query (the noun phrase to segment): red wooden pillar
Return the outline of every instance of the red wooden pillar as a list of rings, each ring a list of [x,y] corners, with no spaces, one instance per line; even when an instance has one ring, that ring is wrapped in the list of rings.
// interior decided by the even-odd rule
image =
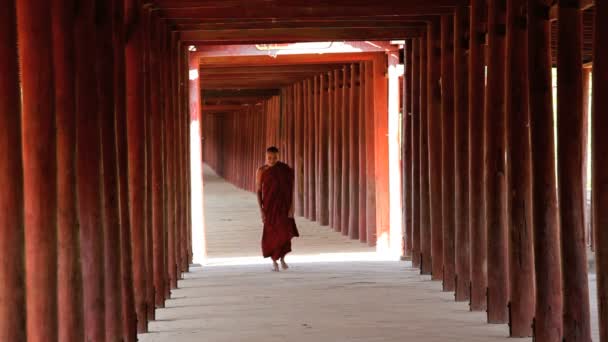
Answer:
[[[302,163],[303,169],[302,175],[303,191],[303,205],[304,217],[308,219],[311,217],[310,212],[310,162],[309,158],[311,145],[310,132],[310,120],[308,106],[309,108],[309,93],[308,80],[304,80],[302,83],[302,96],[301,100],[302,102],[301,109],[302,107],[303,134],[302,140],[303,148],[303,159]]]
[[[155,307],[164,308],[166,272],[165,274],[164,225],[163,194],[164,173],[163,175],[163,124],[161,108],[160,73],[159,52],[161,44],[158,27],[160,23],[157,18],[151,28],[152,42],[152,48],[150,56],[150,62],[151,72],[150,76],[151,88],[151,103],[150,112],[152,128],[151,130],[152,142],[152,184],[153,188],[152,195],[152,222],[154,258],[153,263],[153,278],[155,290]]]
[[[561,266],[559,246],[559,220],[558,216],[557,187],[555,176],[554,125],[552,105],[550,31],[549,8],[543,0],[528,0],[528,68],[535,71],[529,73],[529,100],[533,173],[532,177],[533,191],[533,214],[536,281],[536,310],[534,324],[534,336],[536,341],[560,341],[562,337],[562,289]]]
[[[535,303],[534,294],[534,270],[532,228],[532,190],[531,178],[532,166],[530,156],[531,152],[527,84],[527,27],[517,23],[526,22],[526,7],[525,0],[507,0],[507,22],[506,99],[508,160],[507,164],[509,177],[508,188],[509,230],[508,228],[509,243],[510,315],[510,337],[527,337],[532,335],[532,324]]]
[[[367,242],[369,246],[375,246],[377,239],[376,204],[376,189],[375,174],[376,170],[375,161],[375,142],[374,115],[374,66],[373,62],[366,62],[365,69],[365,96],[366,146],[366,193],[367,197],[366,202],[367,234]]]
[[[590,246],[593,252],[593,237],[592,220],[591,213],[592,215],[591,203],[587,204],[588,198],[590,203],[591,192],[587,185],[590,184],[590,175],[588,171],[588,167],[590,162],[590,132],[591,128],[590,115],[590,82],[591,68],[585,67],[583,69],[582,82],[583,126],[583,146],[582,144],[583,162],[582,169],[583,175],[582,182],[584,198],[584,208],[585,240],[588,246]]]
[[[114,90],[116,119],[117,153],[119,181],[119,199],[121,234],[120,244],[121,256],[121,286],[123,329],[124,342],[134,342],[137,338],[137,323],[136,319],[132,265],[132,252],[129,205],[128,172],[128,155],[126,125],[126,84],[125,65],[124,6],[114,6],[114,65],[115,85]]]
[[[420,37],[420,107],[419,111],[420,115],[420,141],[419,145],[420,171],[420,249],[420,266],[421,274],[430,275],[432,270],[431,255],[431,236],[429,190],[429,162],[428,158],[429,154],[428,125],[428,105],[427,101],[428,85],[427,75],[428,63],[427,58],[428,50],[427,43],[428,39],[425,37]]]
[[[582,50],[582,13],[579,7],[579,1],[569,1],[559,0],[558,5],[557,99],[558,151],[558,175],[561,250],[562,262],[563,297],[563,340],[568,341],[591,341],[590,315],[587,262],[584,221],[584,192],[580,181],[583,177],[583,117]]]
[[[316,105],[316,78],[307,79],[308,95],[308,112],[307,112],[309,123],[309,138],[308,142],[309,146],[309,157],[308,161],[309,175],[309,200],[310,220],[315,221],[317,220],[317,181],[316,176],[317,172],[316,167],[317,162],[316,158],[317,140],[317,136],[318,132],[317,128]]]
[[[145,179],[145,145],[144,141],[145,135],[143,104],[142,56],[143,42],[143,34],[140,23],[140,2],[136,0],[128,0],[125,5],[126,26],[134,28],[126,40],[125,54],[126,58],[126,90],[128,161],[129,196],[132,251],[133,277],[135,299],[135,305],[138,322],[138,332],[143,333],[147,331],[146,285],[145,242]]]
[[[358,111],[358,129],[359,139],[358,143],[359,177],[358,205],[359,219],[359,241],[363,243],[367,243],[367,221],[366,180],[366,138],[365,103],[366,103],[365,96],[365,77],[366,67],[364,61],[359,64],[359,71],[358,78],[359,82],[358,91],[359,104]]]
[[[608,116],[599,114],[608,112],[608,96],[593,96],[593,110],[592,155],[593,212],[593,224],[595,235],[596,263],[598,306],[598,316],[600,331],[600,341],[608,341],[608,232],[605,228],[608,224],[608,157],[608,143],[605,133],[608,126]],[[608,94],[608,45],[605,33],[608,29],[608,2],[596,1],[595,6],[593,83],[593,94]]]
[[[174,60],[171,58],[173,38],[168,38],[167,53],[166,57],[167,67],[167,78],[166,82],[167,86],[167,119],[166,123],[167,127],[168,168],[168,219],[168,268],[170,288],[176,290],[179,276],[178,269],[178,250],[179,246],[178,241],[179,237],[177,208],[176,204],[177,190],[177,174],[176,155],[177,135],[176,114],[174,106],[174,88],[172,62]]]
[[[318,220],[321,225],[329,225],[329,170],[328,166],[329,156],[329,102],[329,92],[325,90],[328,86],[328,77],[325,73],[319,76],[320,81],[319,90],[320,108],[318,117],[319,119],[319,161],[318,165],[319,185],[319,194],[318,198],[319,214]]]
[[[420,153],[420,125],[421,121],[420,104],[420,79],[421,75],[420,70],[420,39],[416,38],[412,40],[412,57],[409,65],[411,69],[411,101],[410,105],[411,109],[411,124],[412,128],[411,141],[412,165],[412,175],[411,179],[412,189],[411,195],[412,209],[411,217],[412,235],[412,267],[420,267],[421,263],[421,242],[420,238],[421,230],[421,218],[420,214],[421,208],[421,193],[420,172],[421,168]]]
[[[315,178],[315,215],[316,221],[320,223],[320,213],[321,209],[320,204],[320,165],[320,142],[321,138],[320,123],[321,116],[320,115],[321,95],[320,77],[316,74],[313,79],[313,116],[315,121],[314,126],[314,142],[313,159],[315,163],[314,168]]]
[[[23,163],[25,246],[25,281],[27,322],[26,324],[27,341],[57,341],[57,221],[56,144],[53,70],[48,66],[53,64],[52,51],[51,18],[48,14],[51,9],[50,3],[44,1],[26,0],[17,2],[18,44],[20,60],[21,69],[22,127]]]
[[[84,290],[83,295],[84,310],[85,339],[103,341],[105,337],[104,246],[103,237],[104,233],[103,228],[101,186],[101,166],[100,129],[97,75],[95,71],[95,58],[91,64],[91,51],[95,51],[96,35],[93,24],[95,5],[93,0],[84,2],[81,6],[74,25],[76,34],[75,38],[76,50],[75,70],[77,90],[76,94],[77,136],[77,146],[86,146],[86,148],[77,148],[77,193],[78,203]]]
[[[335,185],[334,198],[334,202],[333,206],[334,210],[334,230],[340,232],[343,223],[342,216],[342,168],[343,164],[342,157],[343,152],[342,151],[343,141],[342,143],[343,127],[342,102],[342,92],[340,88],[340,81],[342,78],[340,70],[334,70],[334,82],[333,86],[334,90],[334,135],[335,139],[334,154],[334,160],[335,164],[334,169],[334,179]]]
[[[468,169],[468,79],[467,53],[469,40],[466,33],[468,17],[466,16],[467,10],[465,6],[459,6],[455,8],[454,25],[454,114],[455,182],[455,202],[454,206],[455,218],[455,301],[465,301],[470,299],[469,293],[471,256],[470,249],[468,187],[469,178]]]
[[[82,271],[81,267],[76,190],[76,124],[74,95],[75,87],[73,36],[72,29],[74,14],[67,10],[73,6],[72,1],[53,1],[52,6],[54,76],[55,82],[55,104],[57,139],[57,189],[58,207],[57,211],[58,239],[58,341],[80,341],[84,340]],[[0,340],[20,340],[7,338],[0,336]],[[7,151],[2,154],[7,156]]]
[[[471,260],[470,309],[474,311],[481,311],[486,309],[487,265],[486,231],[485,226],[483,178],[484,163],[483,154],[483,137],[484,117],[483,113],[485,80],[484,72],[485,17],[484,13],[485,5],[485,0],[471,0],[470,17],[469,80],[468,86],[469,94],[468,136],[469,156],[469,212]]]
[[[359,219],[359,152],[358,150],[359,136],[358,128],[359,124],[358,120],[359,114],[359,104],[356,78],[359,71],[356,64],[350,64],[349,94],[350,102],[350,115],[348,119],[348,125],[349,135],[348,140],[349,162],[349,225],[349,237],[352,239],[359,239],[360,234]]]
[[[3,9],[0,13],[0,79],[0,137],[0,153],[3,157],[3,166],[0,171],[0,207],[4,208],[0,212],[0,242],[0,303],[0,341],[26,341],[25,261],[24,256],[23,176],[21,126],[21,118],[18,57],[17,48],[17,34],[15,2],[10,0],[2,3]],[[74,231],[68,231],[64,236],[62,228],[58,241],[72,241],[72,248],[60,249],[60,280],[63,284],[64,269],[78,271],[78,257],[73,248],[78,248]],[[60,157],[63,156],[62,144],[58,144]],[[67,195],[60,198],[60,205],[67,199]],[[60,300],[64,297],[62,291],[59,295]],[[75,265],[69,269],[63,265]],[[63,166],[61,158],[58,165]],[[80,298],[75,296],[74,303]],[[82,327],[80,327],[80,336],[82,336]],[[64,194],[61,187],[59,194]],[[64,18],[56,18],[57,22]],[[59,313],[65,318],[64,312]],[[69,260],[69,264],[62,260]],[[79,326],[75,323],[74,328]]]
[[[455,193],[455,168],[454,114],[454,19],[452,15],[443,15],[441,19],[441,107],[442,159],[442,203],[443,249],[444,262],[443,277],[443,291],[455,291]]]
[[[507,210],[506,146],[505,103],[505,84],[506,28],[505,24],[506,14],[506,0],[488,0],[488,54],[486,98],[484,111],[485,119],[485,171],[486,193],[485,204],[487,229],[488,277],[487,311],[489,323],[508,323],[508,312],[507,308],[509,296],[508,280],[507,231]]]
[[[440,83],[441,69],[440,24],[438,20],[434,20],[428,26],[427,37],[427,59],[428,67],[427,89],[428,137],[429,179],[430,213],[432,276],[432,280],[442,280],[444,264],[443,252],[442,211],[442,203],[441,180],[442,176],[441,153],[442,140],[441,135],[441,87]]]
[[[350,91],[350,76],[351,72],[350,68],[347,64],[342,70],[341,80],[342,84],[341,95],[341,124],[340,128],[342,132],[341,136],[342,140],[342,150],[341,157],[342,155],[341,182],[341,231],[342,235],[349,235],[349,207],[350,203],[349,182],[349,169],[351,169],[349,148],[350,138],[349,125],[351,112]]]
[[[405,233],[404,237],[405,245],[404,256],[411,260],[412,254],[412,212],[413,208],[412,193],[412,138],[412,113],[410,104],[412,100],[410,86],[411,88],[413,74],[412,71],[412,62],[413,56],[412,52],[413,39],[407,39],[405,49],[405,59],[404,64],[405,72],[403,88],[402,123],[403,130],[402,137],[402,145],[403,155],[402,160],[403,164],[402,171],[402,179],[403,189],[402,193],[403,213],[403,225]]]
[[[388,81],[385,76],[388,71],[388,64],[387,55],[383,54],[377,54],[373,61],[373,126],[374,138],[374,155],[375,167],[374,174],[376,234],[377,239],[384,239],[388,240],[390,245],[390,223],[389,216],[390,212],[389,191],[389,148],[388,144],[389,140],[388,127]],[[401,243],[395,241],[392,243]]]
[[[327,128],[328,142],[327,146],[328,156],[327,170],[328,174],[328,223],[330,228],[334,228],[334,211],[335,181],[334,177],[335,159],[334,151],[335,141],[335,136],[334,127],[335,123],[334,98],[334,93],[333,89],[334,85],[334,74],[330,70],[327,74],[327,84],[326,82],[327,90],[327,106],[326,104],[327,112]]]
[[[98,108],[100,119],[101,139],[103,211],[104,255],[105,327],[106,340],[111,341],[121,340],[123,335],[122,316],[121,280],[120,278],[121,258],[120,250],[115,247],[120,245],[120,223],[118,191],[118,176],[116,146],[115,111],[113,88],[114,89],[113,23],[112,18],[114,5],[120,5],[116,2],[106,1],[96,1],[97,37],[95,46],[96,50],[96,63],[97,83],[99,88],[98,97]]]

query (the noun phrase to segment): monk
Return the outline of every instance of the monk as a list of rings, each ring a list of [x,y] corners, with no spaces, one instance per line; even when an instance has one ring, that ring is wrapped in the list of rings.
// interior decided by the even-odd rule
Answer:
[[[283,270],[289,269],[285,259],[286,254],[291,252],[291,238],[299,236],[294,217],[293,197],[294,193],[294,170],[286,164],[279,161],[279,150],[273,146],[266,149],[266,164],[258,169],[256,174],[257,196],[263,224],[262,251],[264,258],[270,257],[273,262],[273,271],[278,272],[280,267],[276,261],[280,260]]]

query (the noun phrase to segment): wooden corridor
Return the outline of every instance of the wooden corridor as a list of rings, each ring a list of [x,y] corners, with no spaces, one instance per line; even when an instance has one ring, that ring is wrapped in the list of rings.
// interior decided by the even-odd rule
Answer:
[[[303,342],[408,341],[508,341],[508,327],[504,325],[489,325],[485,323],[485,313],[468,311],[467,303],[454,302],[452,293],[441,291],[441,283],[430,281],[430,276],[420,276],[418,270],[411,268],[411,263],[386,260],[374,256],[374,249],[302,218],[297,219],[302,238],[294,240],[294,253],[287,257],[292,262],[290,270],[276,274],[270,272],[269,262],[259,256],[260,227],[254,195],[227,183],[205,167],[205,206],[208,240],[208,266],[193,268],[186,274],[164,309],[157,309],[156,320],[150,323],[150,333],[138,336],[142,342],[186,342],[203,341],[224,342],[257,341],[272,342],[299,341]],[[594,340],[599,340],[596,309],[595,277],[591,276],[590,286],[593,306],[592,317]],[[350,261],[336,262],[339,257]],[[518,339],[517,341],[528,342],[532,339]]]

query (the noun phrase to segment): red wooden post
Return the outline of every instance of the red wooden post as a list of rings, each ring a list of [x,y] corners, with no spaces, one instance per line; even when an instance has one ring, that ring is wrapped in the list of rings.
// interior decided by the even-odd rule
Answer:
[[[334,173],[335,163],[335,134],[334,130],[335,120],[334,93],[333,89],[334,85],[334,75],[331,71],[327,73],[327,124],[328,144],[327,148],[328,152],[328,161],[327,165],[328,179],[328,223],[330,228],[334,228],[334,214],[335,210],[334,207],[335,185]]]
[[[487,229],[488,285],[488,323],[508,323],[508,301],[509,297],[508,278],[507,233],[507,197],[506,162],[505,158],[506,150],[505,99],[505,82],[506,28],[505,24],[506,14],[506,0],[488,0],[488,53],[486,98],[484,111],[485,119],[485,172],[486,192],[485,205]]]
[[[535,71],[528,73],[529,81],[530,120],[533,172],[532,176],[533,192],[533,212],[536,283],[536,310],[534,324],[534,336],[536,341],[560,341],[562,337],[562,289],[561,266],[559,246],[559,224],[557,194],[555,174],[554,125],[552,105],[550,31],[549,8],[543,0],[528,0],[528,68]]]
[[[75,38],[76,48],[75,73],[78,90],[76,94],[77,136],[77,146],[86,146],[86,148],[77,148],[77,191],[81,244],[81,251],[84,287],[83,297],[84,308],[85,339],[103,341],[105,337],[104,248],[104,243],[100,236],[104,235],[103,229],[101,187],[101,166],[100,129],[97,74],[91,71],[91,51],[95,51],[95,39],[96,33],[93,25],[94,1],[90,0],[83,3],[74,24],[76,34]]]
[[[469,225],[468,184],[469,180],[468,167],[468,69],[467,61],[468,38],[466,34],[468,17],[466,7],[460,6],[455,8],[454,25],[454,118],[455,136],[454,140],[455,156],[455,203],[454,207],[455,215],[455,301],[465,301],[470,299],[469,286],[471,279],[470,269],[471,259]]]
[[[560,228],[563,292],[563,340],[568,341],[591,341],[590,313],[587,262],[587,254],[585,242],[584,213],[584,192],[580,181],[583,177],[583,117],[582,52],[582,13],[579,7],[579,1],[569,1],[559,0],[558,5],[558,30],[557,75],[558,173]]]
[[[369,246],[375,246],[377,241],[377,223],[376,218],[377,214],[376,207],[376,183],[375,179],[376,175],[375,148],[376,143],[375,139],[376,135],[375,129],[374,102],[374,62],[366,62],[365,88],[366,134],[366,155],[367,167],[366,171],[367,181],[367,187],[366,191],[367,197],[366,213],[367,221],[367,242]]]
[[[295,132],[295,160],[294,167],[295,171],[296,193],[296,205],[295,209],[297,216],[305,216],[304,207],[303,187],[304,181],[303,166],[304,156],[304,121],[302,113],[302,92],[301,83],[296,83],[294,86],[294,110]]]
[[[358,96],[359,100],[358,115],[358,126],[359,140],[358,144],[359,176],[359,189],[358,193],[359,199],[359,204],[358,208],[359,214],[359,241],[366,244],[368,240],[367,233],[367,205],[366,196],[367,188],[366,184],[367,180],[366,171],[366,134],[367,136],[365,118],[365,102],[366,104],[365,95],[365,77],[366,67],[364,61],[359,64],[359,78]]]
[[[469,125],[468,129],[469,163],[469,218],[471,242],[471,259],[470,310],[475,311],[481,311],[486,309],[487,265],[486,231],[485,226],[483,178],[484,162],[483,156],[484,98],[484,57],[485,29],[484,0],[471,0],[470,16],[471,20],[470,27],[469,72],[469,114],[468,119]]]
[[[133,278],[135,298],[135,305],[138,322],[138,333],[147,332],[146,286],[145,241],[145,180],[142,175],[145,175],[144,115],[143,108],[143,82],[141,73],[142,63],[143,34],[140,23],[140,2],[136,0],[128,0],[125,5],[125,14],[127,27],[135,27],[127,38],[125,51],[126,61],[126,94],[127,121],[128,167],[130,215],[132,250]]]
[[[125,45],[124,28],[124,6],[114,6],[114,63],[115,85],[114,90],[116,119],[117,153],[119,180],[119,194],[121,237],[120,243],[121,255],[121,294],[122,300],[123,334],[125,342],[134,342],[137,338],[137,324],[135,311],[132,263],[131,233],[129,215],[128,166],[126,123],[126,94],[125,55],[124,51]]]
[[[311,137],[310,139],[311,131],[311,119],[309,113],[309,99],[310,93],[308,85],[309,85],[308,79],[302,82],[302,109],[303,131],[303,180],[304,218],[311,219],[311,210],[310,206],[311,202],[310,187],[311,175],[310,168],[311,164],[310,161]]]
[[[598,316],[600,331],[600,341],[608,341],[608,232],[605,228],[608,224],[608,157],[608,143],[605,133],[608,126],[608,116],[599,114],[608,112],[608,96],[593,96],[592,156],[593,212],[593,224],[595,235],[596,263],[598,306]],[[608,2],[595,1],[595,7],[593,83],[593,94],[608,94],[608,45],[605,33],[608,29]]]
[[[442,176],[441,153],[442,140],[441,135],[441,87],[440,83],[441,69],[440,22],[436,20],[428,24],[427,38],[427,66],[428,70],[427,87],[427,106],[428,120],[427,124],[428,134],[429,181],[430,211],[432,278],[434,280],[442,280],[443,276],[444,260],[443,256],[442,207],[441,176]]]
[[[420,105],[420,79],[421,75],[420,70],[420,39],[416,38],[412,40],[412,58],[409,64],[411,71],[411,109],[411,124],[412,128],[411,132],[412,168],[412,175],[411,179],[412,189],[411,195],[412,207],[411,222],[412,228],[412,267],[421,267],[421,242],[420,238],[421,218],[420,214],[421,210],[421,201],[420,172],[421,168],[420,153],[420,124],[421,120]]]
[[[21,70],[22,126],[25,242],[25,271],[26,311],[27,315],[26,330],[28,341],[57,341],[57,216],[56,149],[53,70],[48,66],[53,64],[52,51],[51,18],[48,14],[51,9],[50,3],[44,1],[26,0],[17,2],[18,42],[19,54],[22,66]]]
[[[319,94],[320,98],[319,123],[319,155],[318,171],[319,177],[319,188],[318,205],[320,210],[318,220],[320,224],[325,226],[329,224],[329,175],[328,160],[329,156],[328,152],[329,148],[329,140],[328,136],[329,132],[328,125],[329,120],[328,105],[329,92],[326,90],[328,82],[328,77],[324,73],[320,78]]]
[[[357,64],[350,64],[349,92],[350,104],[350,114],[348,120],[348,125],[349,135],[348,139],[349,161],[349,224],[349,237],[352,239],[359,239],[359,203],[359,153],[358,149],[359,137],[358,126],[359,106],[358,92],[356,81],[358,71]]]
[[[321,117],[320,113],[321,103],[321,93],[320,78],[317,74],[313,79],[313,107],[315,124],[314,125],[314,155],[313,159],[315,163],[314,167],[315,179],[315,217],[317,222],[321,222],[320,190],[320,180],[321,176],[320,161],[321,126],[320,121]]]
[[[97,83],[99,88],[98,103],[101,143],[103,210],[104,252],[105,328],[106,339],[110,341],[121,340],[123,335],[122,314],[121,281],[120,275],[121,263],[121,251],[115,247],[120,245],[120,223],[118,191],[118,176],[116,146],[114,87],[113,23],[112,18],[114,5],[119,3],[104,1],[96,1],[97,37],[95,46],[96,50],[96,63]]]
[[[388,100],[388,81],[386,76],[388,72],[388,58],[390,57],[385,54],[378,54],[374,57],[373,64],[373,126],[374,138],[374,158],[375,164],[374,177],[376,224],[376,240],[385,239],[390,243],[390,227],[389,176],[389,167]],[[396,241],[393,243],[401,243]]]
[[[455,166],[454,111],[454,17],[450,15],[442,15],[441,20],[441,105],[442,160],[442,213],[444,266],[443,273],[443,291],[455,291],[455,193]]]
[[[583,175],[582,182],[584,198],[584,208],[585,240],[587,245],[590,246],[593,252],[593,239],[592,220],[591,213],[592,215],[591,203],[587,204],[588,199],[590,203],[591,192],[588,186],[590,183],[590,176],[588,167],[590,162],[590,133],[591,129],[590,114],[590,82],[591,68],[583,68],[582,83],[583,125],[583,146],[582,144],[583,162],[582,169]]]
[[[340,89],[340,80],[343,78],[340,70],[334,70],[334,109],[335,117],[334,133],[336,143],[334,147],[334,159],[335,163],[334,176],[335,187],[334,198],[334,230],[340,232],[342,229],[343,220],[342,215],[342,175],[343,159],[342,161],[343,131],[342,98],[342,92]]]
[[[76,190],[76,124],[74,95],[75,87],[74,61],[75,57],[73,46],[73,27],[74,13],[68,10],[73,7],[72,1],[54,1],[52,7],[54,76],[55,80],[55,104],[57,135],[57,147],[58,215],[57,219],[58,225],[58,337],[59,341],[80,341],[84,340],[82,271],[81,267]]]
[[[402,137],[403,160],[402,174],[403,192],[402,190],[403,216],[403,225],[405,233],[405,247],[404,256],[411,260],[413,244],[412,243],[412,212],[413,208],[412,191],[412,114],[410,102],[412,102],[411,89],[412,79],[413,39],[407,39],[405,49],[405,59],[404,63],[405,73],[403,80],[403,90],[402,121],[403,132]]]
[[[0,209],[0,243],[0,303],[0,341],[27,341],[26,322],[24,236],[24,221],[23,174],[20,105],[19,70],[17,47],[17,32],[15,2],[10,0],[2,2],[3,9],[0,13],[0,134],[0,153],[3,157],[2,166],[0,170]],[[60,249],[60,282],[64,283],[64,260],[69,260],[74,267],[68,270],[78,270],[78,257],[73,249],[64,249],[74,254],[65,253]],[[59,231],[59,241],[73,241],[72,247],[76,244],[73,231],[69,231],[64,236],[63,229]],[[59,140],[59,156],[63,157],[62,140]],[[68,197],[60,196],[60,207]],[[64,291],[59,293],[59,300],[63,298]],[[63,159],[59,159],[59,165],[63,166]],[[75,295],[74,303],[79,299]],[[82,336],[82,327],[80,327],[80,336]],[[59,178],[60,185],[64,178]],[[64,194],[61,187],[59,194]],[[64,313],[60,312],[61,317],[65,317]],[[64,18],[54,18],[58,21]],[[78,329],[73,332],[78,335]]]
[[[420,115],[420,129],[419,133],[420,141],[419,145],[420,171],[420,247],[421,254],[420,259],[420,266],[421,274],[430,275],[432,270],[431,255],[431,238],[429,190],[429,162],[428,117],[429,119],[427,97],[428,89],[428,76],[427,72],[428,66],[427,56],[428,52],[427,41],[427,37],[420,37],[420,107],[419,111]]]
[[[152,128],[151,132],[152,138],[152,183],[153,187],[152,198],[152,207],[153,215],[152,219],[153,241],[154,256],[153,265],[153,278],[155,289],[155,307],[164,307],[165,295],[165,286],[166,276],[165,272],[164,227],[163,192],[164,175],[163,170],[163,127],[162,114],[160,106],[161,96],[160,82],[161,78],[160,72],[159,53],[161,42],[159,41],[160,35],[158,29],[160,22],[155,19],[155,25],[151,26],[152,44],[152,48],[150,56],[150,62],[151,72],[150,76],[151,88],[151,103],[150,112]]]
[[[351,71],[349,66],[345,65],[342,70],[341,79],[342,88],[341,89],[341,124],[340,128],[341,130],[342,164],[340,180],[341,179],[341,225],[341,233],[344,235],[349,235],[349,214],[350,203],[349,182],[350,157],[349,148],[350,138],[349,125],[351,112],[350,79]]]
[[[309,147],[308,163],[309,175],[309,200],[310,220],[315,221],[317,220],[317,184],[316,173],[317,175],[316,163],[317,133],[318,135],[316,112],[316,78],[307,79],[308,96],[307,109],[308,109],[307,113],[309,122],[309,137],[308,141]]]
[[[508,232],[509,236],[510,322],[510,336],[515,337],[526,337],[532,335],[532,324],[535,303],[534,292],[534,270],[532,228],[532,189],[531,178],[532,166],[530,156],[531,152],[527,84],[527,27],[518,23],[526,23],[526,9],[525,0],[507,0],[507,24],[506,97],[507,129],[508,162],[507,161],[509,180],[508,190],[509,227]]]

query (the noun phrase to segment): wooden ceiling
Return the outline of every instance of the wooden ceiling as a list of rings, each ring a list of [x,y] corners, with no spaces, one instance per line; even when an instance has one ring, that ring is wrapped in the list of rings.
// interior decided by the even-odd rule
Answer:
[[[146,5],[169,26],[183,44],[201,47],[212,45],[224,47],[217,50],[215,56],[201,59],[201,86],[205,105],[215,105],[219,109],[231,110],[240,105],[256,103],[285,86],[365,58],[354,57],[349,60],[336,60],[335,56],[308,60],[295,56],[281,58],[282,63],[267,63],[269,53],[261,52],[262,57],[239,55],[239,49],[230,46],[260,44],[333,41],[377,41],[400,40],[424,35],[428,23],[443,14],[451,14],[456,6],[469,5],[469,0],[387,0],[383,1],[355,0],[147,0]],[[586,10],[584,16],[584,62],[592,61],[592,50],[593,2],[598,0],[581,0],[581,7]],[[556,22],[553,23],[553,50],[557,47]],[[557,8],[555,4],[549,13],[554,20],[557,16]],[[260,90],[264,95],[247,93]]]

